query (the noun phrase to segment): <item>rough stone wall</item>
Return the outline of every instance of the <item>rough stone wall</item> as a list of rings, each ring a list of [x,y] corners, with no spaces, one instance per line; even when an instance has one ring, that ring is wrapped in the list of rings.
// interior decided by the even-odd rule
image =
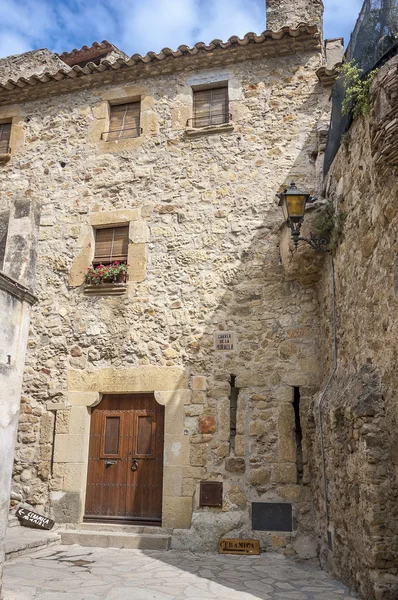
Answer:
[[[398,223],[397,214],[398,183],[396,167],[379,160],[375,152],[373,130],[381,124],[377,107],[385,106],[387,74],[393,72],[390,63],[381,69],[373,85],[371,118],[355,120],[330,170],[326,183],[328,198],[347,214],[343,239],[335,255],[338,362],[338,368],[324,403],[324,429],[330,522],[334,550],[327,549],[324,498],[322,484],[318,432],[311,452],[313,472],[318,485],[314,490],[318,530],[321,538],[323,562],[348,584],[359,590],[365,600],[392,600],[398,597],[398,479],[397,425],[398,417],[396,393],[398,383],[397,368],[398,303],[397,288]],[[325,381],[331,371],[332,344],[331,331],[330,274],[326,268],[320,291],[325,363]],[[381,142],[377,140],[379,152]]]
[[[323,28],[323,12],[324,8],[322,0],[266,0],[266,23],[267,29],[277,31],[286,26],[296,27],[300,23],[317,24],[321,32]]]
[[[38,262],[38,288],[40,300],[34,311],[24,383],[23,412],[17,446],[13,502],[26,501],[47,512],[49,494],[62,491],[62,481],[51,475],[53,414],[47,411],[47,402],[65,400],[68,373],[95,373],[108,367],[182,366],[189,375],[205,376],[206,388],[192,391],[192,403],[185,405],[185,427],[189,433],[190,447],[182,481],[176,483],[182,496],[192,498],[194,531],[180,534],[181,545],[204,546],[226,531],[250,533],[250,501],[292,501],[295,531],[302,533],[300,540],[289,534],[263,535],[263,544],[293,554],[314,555],[317,549],[309,542],[312,530],[304,410],[302,419],[304,467],[302,482],[298,483],[292,386],[300,387],[304,409],[319,384],[317,301],[315,288],[287,280],[280,262],[278,230],[283,218],[275,203],[275,192],[293,178],[312,191],[315,179],[316,124],[329,101],[314,74],[320,63],[319,55],[310,53],[266,60],[247,61],[216,70],[181,72],[172,76],[128,81],[117,87],[83,91],[20,105],[26,143],[1,172],[1,197],[10,201],[21,193],[43,200]],[[128,284],[127,295],[117,297],[86,297],[81,284],[89,260],[84,251],[92,213],[136,209],[144,226],[140,246],[147,246],[146,273]],[[233,130],[189,138],[185,131],[192,104],[191,86],[228,80]],[[139,88],[145,123],[142,138],[109,145],[99,139],[107,127],[106,99],[135,97]],[[203,479],[224,481],[223,509],[198,509],[198,482]],[[234,373],[239,393],[235,454],[229,449],[229,378]],[[213,348],[213,332],[222,329],[236,331],[237,349],[232,353],[216,353]]]
[[[0,83],[6,83],[9,79],[16,80],[22,77],[28,78],[33,75],[41,75],[46,72],[54,73],[61,69],[69,70],[70,68],[61,60],[57,56],[47,49],[40,49],[17,55],[14,55],[0,59]]]

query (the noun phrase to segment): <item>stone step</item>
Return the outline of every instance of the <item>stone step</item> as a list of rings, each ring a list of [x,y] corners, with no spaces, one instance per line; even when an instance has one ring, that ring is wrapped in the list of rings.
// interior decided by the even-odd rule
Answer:
[[[69,523],[61,526],[62,531],[63,530],[96,531],[115,532],[115,533],[148,534],[171,535],[173,531],[171,528],[164,528],[155,526],[135,525],[128,525],[108,523],[97,523],[77,523],[79,524]]]
[[[141,533],[121,531],[117,531],[74,529],[60,529],[59,533],[61,537],[61,544],[68,545],[76,544],[87,547],[120,548],[152,550],[169,550],[172,536],[166,534],[152,533]]]
[[[12,558],[30,553],[33,549],[38,550],[60,543],[60,535],[56,532],[32,529],[27,527],[16,527],[12,527],[7,529],[5,544],[5,550],[6,560]]]

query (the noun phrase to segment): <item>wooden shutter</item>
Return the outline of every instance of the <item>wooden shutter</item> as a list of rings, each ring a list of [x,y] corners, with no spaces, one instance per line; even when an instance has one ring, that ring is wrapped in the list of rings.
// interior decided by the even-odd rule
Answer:
[[[137,137],[140,135],[140,110],[141,102],[136,102],[132,103],[110,106],[110,123],[107,141],[111,141],[128,138]]]
[[[228,86],[206,90],[194,91],[194,112],[193,127],[202,127],[221,124],[229,122]]]
[[[120,227],[96,229],[95,252],[93,263],[95,265],[102,264],[106,265],[115,261],[123,262],[127,262],[129,226],[122,226]]]
[[[9,151],[9,145],[11,130],[11,123],[2,123],[4,124],[0,124],[0,154],[7,154]]]

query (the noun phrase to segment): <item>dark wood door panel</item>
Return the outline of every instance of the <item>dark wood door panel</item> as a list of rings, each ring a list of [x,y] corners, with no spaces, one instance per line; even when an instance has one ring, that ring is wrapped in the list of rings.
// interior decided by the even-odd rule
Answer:
[[[110,515],[123,516],[125,512],[125,495],[127,480],[127,456],[129,440],[128,431],[129,425],[127,412],[105,410],[93,412],[92,416],[89,455],[87,486],[86,514],[109,516]]]
[[[106,395],[98,406],[93,409],[91,420],[85,520],[127,520],[131,522],[146,522],[161,523],[162,499],[164,424],[164,408],[156,403],[153,394],[132,394],[130,395]]]
[[[164,416],[164,408],[159,406],[152,410],[139,410],[134,412],[133,421],[132,455],[131,459],[132,467],[129,471],[128,478],[128,484],[132,492],[127,499],[127,515],[133,519],[138,513],[142,519],[154,521],[161,519],[162,499]]]

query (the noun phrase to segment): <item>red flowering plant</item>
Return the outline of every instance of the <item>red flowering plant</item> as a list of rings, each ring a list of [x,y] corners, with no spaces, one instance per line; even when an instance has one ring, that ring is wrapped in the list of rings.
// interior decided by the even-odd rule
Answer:
[[[128,264],[115,261],[107,265],[98,265],[89,267],[84,276],[84,283],[97,285],[103,283],[120,283],[126,281]]]

